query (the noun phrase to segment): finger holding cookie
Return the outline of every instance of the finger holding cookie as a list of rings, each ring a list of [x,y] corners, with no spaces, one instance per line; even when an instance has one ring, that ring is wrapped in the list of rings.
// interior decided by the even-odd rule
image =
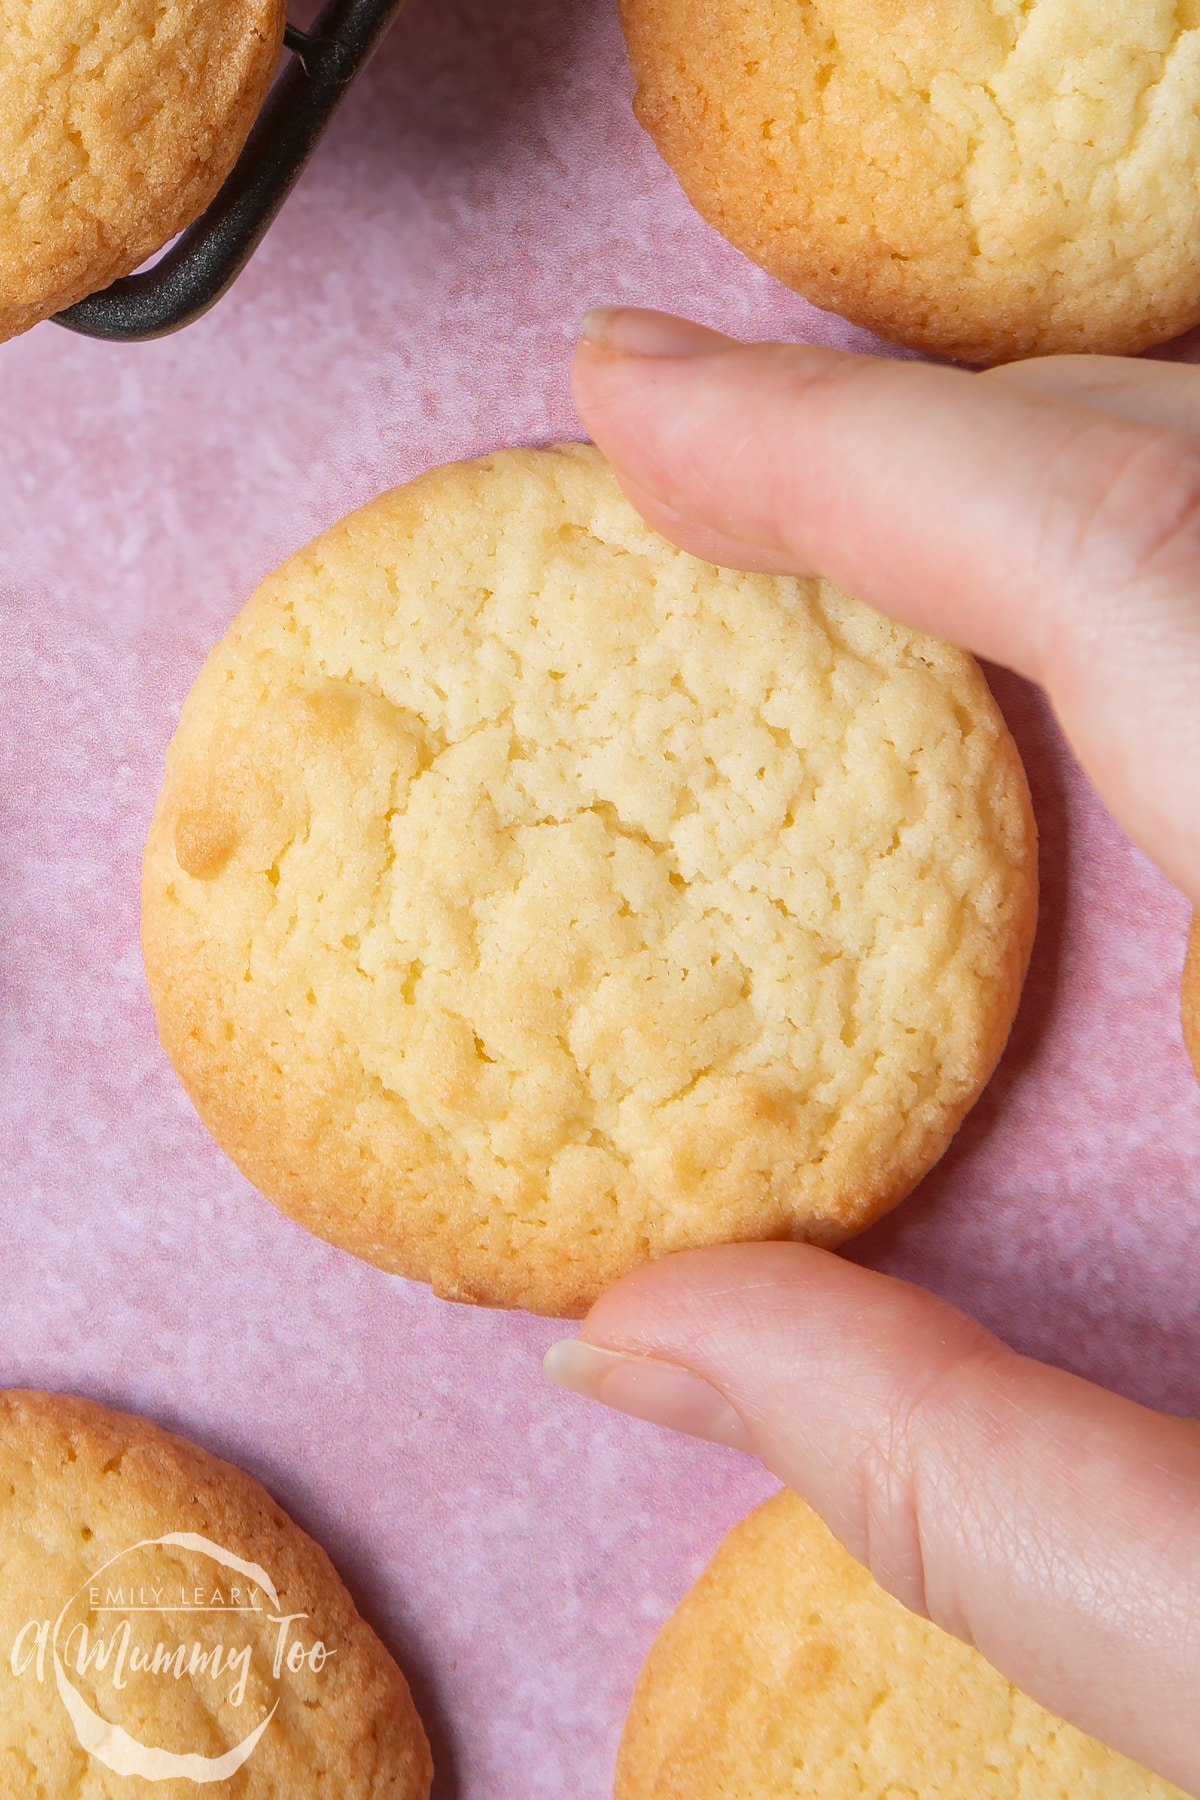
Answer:
[[[1116,815],[1194,902],[1200,901],[1200,457],[1200,376],[1192,370],[1056,358],[981,375],[782,345],[743,345],[662,315],[617,310],[593,317],[575,365],[580,410],[636,505],[676,543],[728,566],[833,575],[884,612],[972,647],[1043,682],[1079,755]],[[556,1346],[547,1362],[553,1380],[634,1415],[753,1453],[808,1500],[886,1590],[978,1649],[1025,1693],[1193,1792],[1200,1781],[1194,1723],[1200,1676],[1199,1438],[1192,1424],[1158,1416],[1065,1373],[1027,1360],[933,1297],[804,1245],[718,1247],[667,1259],[628,1276],[591,1311],[579,1340]],[[625,1771],[630,1796],[675,1778],[672,1755],[635,1712]],[[1182,1011],[1194,1058],[1200,1050],[1200,926],[1194,927]],[[1108,1770],[1096,1793],[1161,1792],[1148,1775]],[[758,1662],[744,1690],[759,1702],[776,1677]],[[800,1641],[778,1629],[779,1654]]]

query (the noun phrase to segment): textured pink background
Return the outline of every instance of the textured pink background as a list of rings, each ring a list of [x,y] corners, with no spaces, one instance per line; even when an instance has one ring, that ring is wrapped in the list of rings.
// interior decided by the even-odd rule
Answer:
[[[565,380],[572,333],[588,304],[617,298],[682,308],[736,332],[866,342],[767,280],[695,218],[629,115],[629,81],[609,0],[413,0],[247,275],[207,321],[164,344],[121,349],[83,342],[47,325],[0,351],[0,756],[0,1130],[3,1146],[0,1380],[75,1388],[160,1419],[254,1470],[329,1548],[371,1618],[411,1672],[440,1757],[439,1800],[602,1800],[631,1683],[654,1631],[724,1530],[772,1485],[749,1463],[603,1414],[542,1385],[538,1356],[557,1331],[547,1321],[455,1309],[326,1248],[275,1215],[210,1144],[158,1050],[136,946],[138,862],[167,736],[199,661],[260,575],[347,508],[430,464],[505,444],[579,435]],[[1034,969],[1012,1050],[957,1146],[919,1196],[862,1244],[862,1256],[950,1295],[1019,1345],[1159,1406],[1200,1413],[1200,1097],[1181,1050],[1176,1003],[1186,908],[1088,794],[1037,696],[1007,677],[997,685],[1029,764],[1043,835],[1045,899]]]

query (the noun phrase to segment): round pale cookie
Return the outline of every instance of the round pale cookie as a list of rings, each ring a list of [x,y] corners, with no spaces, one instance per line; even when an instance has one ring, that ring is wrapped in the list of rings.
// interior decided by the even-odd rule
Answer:
[[[1197,0],[1123,0],[1119,7],[1078,0],[724,0],[621,0],[624,26],[637,83],[636,111],[699,211],[739,248],[811,299],[889,338],[968,362],[991,363],[1051,352],[1135,352],[1192,328],[1200,319],[1200,17]]]
[[[1188,950],[1183,979],[1182,998],[1182,1020],[1185,1043],[1198,1077],[1200,1077],[1200,912],[1194,917],[1189,937]]]
[[[261,106],[280,56],[287,0],[103,0],[0,0],[0,338],[12,336],[137,268],[203,211],[231,170]]]
[[[144,1789],[178,1800],[212,1784],[242,1800],[276,1800],[292,1795],[332,1800],[427,1800],[433,1775],[429,1749],[404,1677],[355,1606],[325,1554],[248,1475],[149,1423],[70,1396],[6,1390],[0,1400],[0,1791],[13,1800],[120,1800]]]
[[[837,1542],[803,1502],[787,1492],[768,1502],[728,1535],[709,1567],[662,1630],[640,1675],[619,1753],[614,1800],[878,1800],[1064,1800],[1183,1800],[1177,1789],[1048,1714],[999,1675],[978,1653],[899,1605]]]
[[[597,451],[576,445],[442,468],[371,504],[293,559],[254,597],[199,675],[172,746],[145,858],[143,941],[163,1042],[214,1136],[263,1191],[321,1236],[452,1297],[573,1314],[633,1265],[692,1244],[792,1236],[835,1244],[901,1199],[941,1153],[999,1057],[1018,999],[1035,916],[1035,838],[1022,766],[976,664],[819,585],[717,569],[675,550],[639,519]]]

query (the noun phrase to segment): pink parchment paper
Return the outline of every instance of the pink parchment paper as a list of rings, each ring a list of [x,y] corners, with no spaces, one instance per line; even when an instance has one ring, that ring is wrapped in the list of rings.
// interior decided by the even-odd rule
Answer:
[[[575,325],[587,305],[614,298],[679,308],[737,333],[869,343],[761,275],[696,219],[637,127],[611,0],[412,0],[244,279],[207,321],[156,346],[108,348],[46,326],[0,350],[0,1133],[4,1208],[0,1266],[0,1381],[76,1389],[163,1421],[253,1470],[330,1550],[366,1612],[410,1672],[439,1756],[438,1800],[603,1800],[632,1680],[654,1632],[724,1531],[772,1486],[749,1462],[617,1419],[543,1386],[538,1364],[553,1323],[452,1307],[323,1246],[278,1216],[221,1157],[194,1117],[155,1040],[136,944],[139,859],[166,742],[201,658],[262,574],[349,507],[433,463],[507,444],[579,435],[565,376]],[[956,1146],[922,1192],[855,1253],[949,1295],[1022,1347],[1161,1407],[1200,1414],[1200,1094],[1181,1051],[1177,998],[1187,908],[1090,796],[1038,695],[1005,676],[996,684],[1029,766],[1043,836],[1044,906],[1033,972],[1010,1054]]]

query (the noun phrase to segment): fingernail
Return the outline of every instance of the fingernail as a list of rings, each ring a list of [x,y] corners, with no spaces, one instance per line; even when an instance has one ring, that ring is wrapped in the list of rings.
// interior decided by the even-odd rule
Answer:
[[[582,322],[582,336],[588,343],[618,353],[651,358],[677,358],[704,355],[728,346],[732,340],[718,332],[668,313],[647,309],[627,307],[600,307],[589,311]]]
[[[701,1377],[677,1365],[600,1348],[579,1340],[564,1340],[552,1345],[544,1360],[544,1372],[556,1385],[601,1402],[627,1415],[714,1443],[752,1453],[754,1444],[744,1423],[722,1394]]]

